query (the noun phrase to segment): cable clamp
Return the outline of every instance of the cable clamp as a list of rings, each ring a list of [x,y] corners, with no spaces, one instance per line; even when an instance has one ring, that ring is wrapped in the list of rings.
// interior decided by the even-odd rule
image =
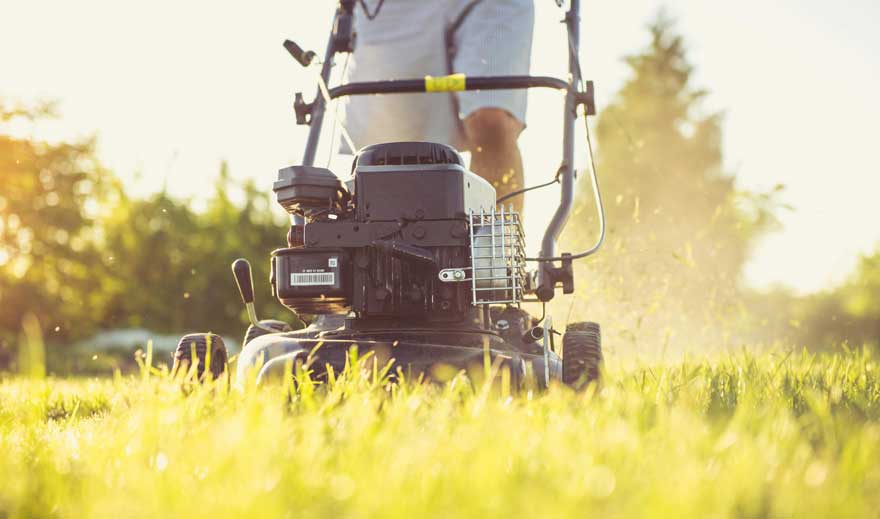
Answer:
[[[585,90],[582,92],[575,92],[575,105],[577,106],[581,105],[585,106],[586,115],[591,116],[596,114],[596,110],[593,81],[589,80],[585,82]]]
[[[295,94],[294,109],[296,117],[296,121],[298,125],[311,125],[311,116],[313,105],[312,103],[305,103],[302,93],[298,92]]]

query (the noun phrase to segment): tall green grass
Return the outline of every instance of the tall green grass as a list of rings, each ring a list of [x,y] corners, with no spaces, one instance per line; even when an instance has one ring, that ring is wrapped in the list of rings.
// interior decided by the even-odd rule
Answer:
[[[0,517],[598,517],[609,518],[652,517],[880,517],[880,366],[868,351],[818,356],[806,354],[732,354],[712,359],[608,369],[602,388],[577,394],[561,386],[544,393],[509,393],[498,384],[471,384],[462,375],[440,386],[407,381],[392,385],[363,360],[329,384],[289,383],[237,391],[224,379],[207,387],[196,387],[161,370],[144,368],[144,376],[98,380],[10,378],[0,383]]]

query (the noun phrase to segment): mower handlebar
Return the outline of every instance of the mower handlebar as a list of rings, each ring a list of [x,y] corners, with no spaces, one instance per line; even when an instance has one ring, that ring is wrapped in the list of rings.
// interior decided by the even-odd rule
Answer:
[[[464,91],[545,88],[560,90],[573,94],[575,106],[582,104],[586,106],[587,115],[595,115],[594,89],[592,81],[586,81],[584,91],[574,91],[572,84],[561,79],[548,76],[480,76],[468,77],[462,73],[443,76],[426,76],[422,79],[405,79],[347,83],[328,90],[329,98],[334,99],[345,96],[408,93],[431,93]]]
[[[345,96],[360,95],[404,93],[425,93],[482,90],[521,89],[534,88],[549,88],[563,90],[569,90],[571,86],[568,82],[554,77],[544,76],[480,76],[468,77],[463,74],[453,74],[445,76],[427,76],[423,79],[406,79],[348,83],[329,89],[329,97],[333,99]]]

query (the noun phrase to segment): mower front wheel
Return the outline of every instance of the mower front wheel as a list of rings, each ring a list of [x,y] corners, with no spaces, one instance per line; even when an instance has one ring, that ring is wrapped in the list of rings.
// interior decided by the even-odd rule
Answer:
[[[563,337],[562,379],[565,384],[576,389],[583,388],[592,383],[599,383],[603,358],[601,343],[601,331],[599,323],[589,322],[578,322],[569,324]]]
[[[277,332],[287,332],[292,331],[291,326],[285,322],[277,320],[261,320],[258,324],[274,330]],[[261,328],[255,327],[252,323],[247,329],[244,340],[243,345],[246,345],[254,339],[261,336],[272,333]]]
[[[224,342],[220,336],[210,333],[194,333],[183,336],[180,340],[174,353],[173,359],[172,374],[176,375],[180,369],[188,371],[193,364],[197,363],[196,369],[198,380],[201,381],[207,378],[206,367],[210,370],[210,379],[216,379],[228,370],[228,353]]]

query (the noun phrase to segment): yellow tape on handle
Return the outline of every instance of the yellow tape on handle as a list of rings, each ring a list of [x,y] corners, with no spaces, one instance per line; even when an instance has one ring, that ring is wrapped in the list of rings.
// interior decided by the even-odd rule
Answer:
[[[461,91],[465,90],[466,80],[466,75],[461,73],[437,77],[425,76],[425,86],[426,92],[448,92]]]

